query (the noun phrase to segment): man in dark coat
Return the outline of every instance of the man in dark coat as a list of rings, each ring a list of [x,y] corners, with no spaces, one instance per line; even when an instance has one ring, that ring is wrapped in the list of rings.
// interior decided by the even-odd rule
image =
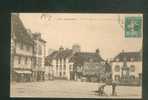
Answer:
[[[101,96],[105,95],[104,88],[106,85],[106,84],[103,85],[98,88],[99,95]]]
[[[112,95],[115,96],[116,94],[116,90],[117,82],[116,81],[112,81]]]

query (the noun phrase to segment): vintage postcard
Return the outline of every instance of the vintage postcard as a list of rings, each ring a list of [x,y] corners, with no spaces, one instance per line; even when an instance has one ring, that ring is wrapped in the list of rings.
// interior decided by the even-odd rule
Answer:
[[[142,61],[143,47],[143,14],[137,13],[133,14],[112,13],[11,13],[11,52],[10,93],[10,97],[24,97],[47,98],[142,98],[142,73],[143,65],[142,67],[143,59]]]

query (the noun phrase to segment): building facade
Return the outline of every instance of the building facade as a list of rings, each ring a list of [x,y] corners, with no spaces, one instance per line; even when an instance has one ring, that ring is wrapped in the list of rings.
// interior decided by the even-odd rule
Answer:
[[[33,40],[32,40],[30,35],[27,32],[27,31],[23,25],[23,24],[20,19],[18,14],[14,14],[16,13],[12,14],[11,19],[11,51],[12,49],[11,58],[11,73],[13,74],[11,74],[13,78],[13,80],[20,81],[29,81],[31,80],[32,68],[31,70],[32,66],[33,49]]]
[[[60,47],[58,51],[54,51],[52,54],[47,57],[48,61],[48,64],[49,62],[52,69],[53,67],[52,71],[53,77],[57,79],[61,79],[76,80],[80,80],[84,77],[88,78],[88,80],[91,80],[90,78],[92,78],[92,80],[95,78],[97,79],[95,80],[103,80],[105,74],[106,77],[106,66],[105,62],[102,58],[99,53],[99,50],[96,50],[96,52],[81,52],[80,50],[80,46],[76,45],[74,45],[73,44],[72,49],[65,49],[62,47]],[[111,70],[110,71],[111,73]]]
[[[105,81],[106,77],[105,78],[106,74],[106,69],[105,62],[101,56],[100,57],[99,51],[97,48],[96,52],[83,52],[75,53],[71,60],[71,63],[72,61],[74,68],[73,66],[74,70],[73,72],[74,74],[74,80],[83,80],[83,78],[87,81]]]
[[[45,50],[45,41],[42,40],[41,37],[37,38],[35,38],[35,35],[31,32],[28,31],[24,26],[20,18],[18,13],[12,13],[11,18],[11,80],[18,81],[30,81],[34,80],[34,68],[40,64],[38,64],[39,62],[42,67],[41,68],[45,67],[44,66]],[[39,51],[38,50],[42,51],[41,52],[40,56],[37,54],[35,53]],[[36,58],[42,58],[42,60],[40,61]],[[38,78],[40,76],[39,74]]]
[[[120,81],[122,83],[132,83],[135,84],[133,83],[137,84],[135,83],[141,84],[142,78],[142,53],[141,51],[133,52],[125,52],[123,51],[120,53],[113,59],[112,64],[112,79],[115,80]]]
[[[34,33],[36,34],[32,34],[34,42],[34,46],[33,44],[34,48],[34,52],[33,53],[34,63],[32,69],[33,74],[32,72],[33,81],[39,81],[44,80],[45,74],[45,65],[44,67],[45,63],[44,65],[45,59],[45,47],[46,41],[44,41],[41,37],[41,33]]]
[[[50,61],[50,65],[52,66],[52,73],[54,78],[63,79],[68,79],[69,81],[70,77],[70,69],[71,63],[70,65],[69,61],[73,54],[73,51],[70,49],[65,49],[65,51],[63,47],[60,47],[58,51],[54,51],[52,54],[47,57]]]
[[[50,70],[53,70],[51,71],[50,71],[50,75],[51,75],[56,79],[65,79],[70,80],[70,76],[72,71],[73,71],[73,64],[74,63],[70,62],[71,57],[77,52],[80,52],[80,46],[76,44],[77,45],[73,45],[72,48],[73,49],[67,49],[67,48],[65,49],[62,47],[59,48],[59,50],[55,51],[48,56],[47,57],[48,63],[51,63],[46,65],[50,65]]]

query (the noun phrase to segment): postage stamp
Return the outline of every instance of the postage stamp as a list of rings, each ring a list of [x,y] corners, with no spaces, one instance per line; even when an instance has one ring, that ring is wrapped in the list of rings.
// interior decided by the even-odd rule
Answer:
[[[136,16],[132,17],[127,16],[126,18],[125,16],[125,37],[141,37],[142,35],[142,17],[137,16],[135,17]]]

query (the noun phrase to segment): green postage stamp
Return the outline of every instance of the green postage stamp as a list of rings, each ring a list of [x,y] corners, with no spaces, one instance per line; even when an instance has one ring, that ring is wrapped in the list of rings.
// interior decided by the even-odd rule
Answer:
[[[142,36],[142,17],[140,16],[136,16],[132,17],[126,16],[125,19],[125,37],[137,37],[137,38]]]

